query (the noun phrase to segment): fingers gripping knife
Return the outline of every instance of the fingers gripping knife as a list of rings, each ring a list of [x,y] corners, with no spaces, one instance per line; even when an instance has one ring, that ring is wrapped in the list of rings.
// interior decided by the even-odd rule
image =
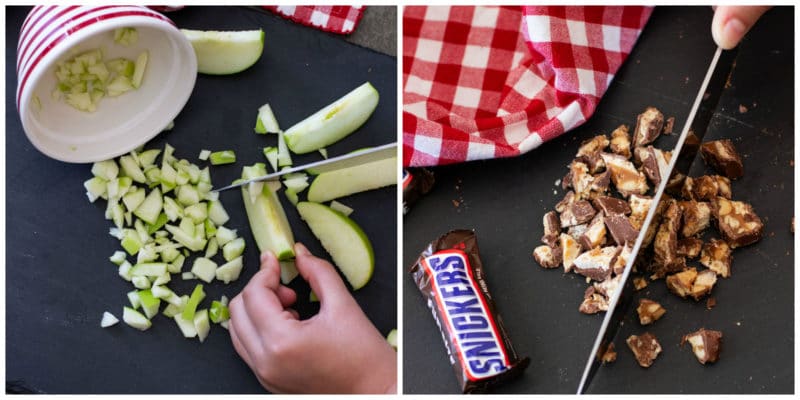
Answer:
[[[612,343],[632,298],[633,284],[628,279],[649,227],[652,222],[662,196],[667,187],[680,187],[688,173],[732,70],[736,55],[736,50],[727,51],[717,48],[684,127],[673,152],[677,156],[673,156],[668,167],[668,179],[663,179],[657,188],[650,209],[640,230],[622,276],[619,288],[610,300],[608,309],[597,336],[578,388],[577,394],[584,394],[601,363],[601,358],[609,344]]]

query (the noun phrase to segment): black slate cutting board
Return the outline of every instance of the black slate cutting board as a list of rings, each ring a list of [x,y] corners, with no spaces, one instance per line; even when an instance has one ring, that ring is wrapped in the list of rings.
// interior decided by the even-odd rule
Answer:
[[[121,324],[105,330],[99,327],[101,314],[108,309],[120,319],[131,285],[119,278],[108,257],[121,246],[107,233],[111,223],[103,219],[105,202],[88,203],[81,183],[91,177],[90,165],[67,164],[47,158],[32,147],[24,135],[13,101],[16,82],[14,63],[19,28],[30,7],[8,7],[6,23],[6,206],[6,379],[24,390],[52,393],[264,393],[262,388],[232,347],[227,331],[215,325],[205,343],[184,339],[172,320],[157,315],[151,329],[143,333]],[[188,7],[168,15],[181,28],[211,30],[264,29],[266,38],[263,56],[252,68],[233,76],[198,76],[196,87],[187,105],[175,121],[175,129],[157,136],[147,147],[162,148],[165,141],[176,147],[176,155],[204,165],[196,158],[201,149],[237,151],[237,164],[211,167],[213,186],[222,186],[239,177],[242,166],[265,161],[261,148],[277,144],[277,137],[253,134],[257,108],[268,101],[284,130],[368,80],[382,95],[376,111],[364,126],[349,137],[327,148],[330,156],[396,140],[396,59],[346,42],[342,37],[303,27],[261,10],[225,7]],[[396,303],[396,190],[395,186],[338,199],[356,210],[351,216],[365,230],[375,249],[376,268],[372,281],[353,295],[383,335],[397,326]],[[246,240],[242,278],[228,286],[216,281],[205,285],[207,296],[203,308],[222,295],[235,296],[258,269],[258,255],[238,190],[223,191],[221,199],[232,219],[225,225],[238,231]],[[314,254],[328,257],[286,198],[281,196],[297,241],[305,243]],[[304,318],[316,313],[319,305],[308,303],[309,286],[298,277],[290,286],[298,292],[297,309]],[[177,275],[169,285],[179,294],[187,294],[198,281],[182,281]],[[293,157],[296,166],[323,158],[318,153]]]
[[[592,393],[791,393],[794,389],[794,237],[790,230],[794,195],[792,159],[794,146],[793,113],[793,8],[782,7],[768,12],[742,43],[729,88],[724,94],[705,139],[731,138],[744,157],[745,177],[733,183],[734,198],[750,201],[765,222],[765,237],[759,244],[735,250],[731,278],[720,280],[713,292],[718,306],[707,311],[704,301],[681,300],[666,291],[663,281],[654,282],[634,299],[644,296],[662,302],[668,313],[647,329],[640,327],[632,307],[615,341],[619,355],[615,364],[601,368],[587,392]],[[600,133],[609,133],[620,124],[634,125],[637,114],[652,104],[676,119],[676,132],[681,130],[715,48],[710,35],[711,9],[707,7],[657,7],[631,54],[600,103],[593,117],[584,125],[518,158],[478,162],[435,168],[436,187],[404,217],[403,265],[409,268],[429,241],[453,228],[470,228],[476,231],[489,286],[517,352],[533,359],[522,378],[495,391],[499,393],[575,393],[603,315],[582,315],[577,310],[587,286],[582,276],[540,268],[531,255],[542,234],[542,217],[564,194],[554,181],[562,178],[581,141]],[[409,274],[403,274],[404,341],[404,393],[457,393],[459,388],[434,321]],[[680,336],[703,327],[724,331],[722,358],[716,365],[700,366],[688,347],[679,348]],[[664,350],[650,369],[639,368],[624,341],[625,337],[649,330],[658,337]],[[676,136],[658,139],[657,146],[673,146]],[[694,172],[707,171],[698,158]],[[740,113],[740,103],[749,110]]]

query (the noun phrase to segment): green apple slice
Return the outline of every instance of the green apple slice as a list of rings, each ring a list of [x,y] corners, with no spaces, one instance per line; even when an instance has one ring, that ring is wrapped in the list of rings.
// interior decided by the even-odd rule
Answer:
[[[294,238],[284,210],[275,192],[267,185],[263,185],[261,192],[252,202],[247,186],[242,187],[242,195],[251,229],[260,253],[269,250],[273,252],[279,260],[286,260],[294,257],[293,247],[294,243]],[[250,179],[266,175],[266,166],[262,163],[257,163],[252,166],[243,168],[242,179]]]
[[[361,288],[370,280],[374,270],[374,253],[371,243],[361,228],[351,219],[325,205],[311,202],[299,202],[296,207],[303,220],[307,222],[313,233],[320,241],[325,249],[331,256],[335,264],[343,273],[354,290]]]
[[[206,339],[210,330],[210,324],[207,309],[199,310],[195,313],[193,321],[197,335],[201,343]]]
[[[288,129],[285,133],[285,141],[290,150],[298,154],[305,154],[327,146],[336,142],[345,137],[360,127],[371,115],[378,104],[379,96],[377,91],[368,81],[352,91],[324,108]]]
[[[243,262],[241,255],[224,264],[215,270],[216,279],[222,281],[227,284],[238,279],[240,274],[243,267]]]
[[[161,192],[158,188],[154,188],[145,198],[143,202],[132,212],[138,217],[149,224],[156,224],[163,207],[163,200]]]
[[[203,31],[182,29],[183,34],[188,38],[194,49],[197,57],[198,72],[206,74],[219,75],[233,74],[244,70],[256,63],[263,53],[264,37],[264,30],[234,31]]]
[[[133,309],[128,307],[124,307],[123,312],[123,321],[130,326],[143,331],[149,329],[152,325],[150,321],[145,316]]]
[[[397,329],[392,329],[387,336],[387,341],[396,351],[397,349],[397,336],[398,334]]]
[[[274,134],[278,133],[280,129],[279,125],[269,104],[268,103],[260,107],[258,111],[256,127],[254,129],[256,133],[263,134],[271,133]]]
[[[191,272],[196,276],[205,282],[209,283],[213,280],[215,276],[215,272],[217,268],[217,264],[211,260],[207,258],[199,257],[195,259]]]
[[[310,202],[323,202],[356,193],[396,184],[397,176],[397,157],[376,161],[351,167],[320,173],[309,186],[307,197]]]
[[[106,328],[114,325],[118,323],[119,321],[114,315],[106,311],[104,311],[101,321],[101,326],[102,328]]]

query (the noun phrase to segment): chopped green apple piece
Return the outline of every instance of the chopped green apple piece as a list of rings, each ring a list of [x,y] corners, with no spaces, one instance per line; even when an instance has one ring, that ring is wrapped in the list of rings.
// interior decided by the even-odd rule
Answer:
[[[285,285],[287,285],[299,275],[299,272],[296,267],[295,260],[293,259],[289,259],[291,260],[279,261],[280,269],[281,282]]]
[[[184,319],[181,314],[176,314],[173,318],[185,338],[192,338],[197,336],[197,332],[194,323],[193,318],[188,320]]]
[[[324,159],[327,159],[328,157],[327,149],[323,147],[323,148],[318,149],[318,151]]]
[[[188,38],[194,49],[197,57],[198,72],[206,74],[219,75],[232,74],[245,70],[257,62],[263,52],[264,38],[264,30],[232,31],[203,31],[182,29],[183,34]]]
[[[209,333],[210,329],[210,325],[208,313],[208,310],[203,309],[196,312],[193,321],[198,338],[201,343],[205,340]]]
[[[179,306],[182,304],[180,297],[175,294],[172,290],[164,286],[157,285],[153,285],[151,289],[152,295],[156,298],[166,301],[167,303]]]
[[[387,336],[387,341],[396,351],[397,349],[397,338],[398,334],[397,329],[392,329]]]
[[[140,53],[136,60],[134,73],[131,79],[131,83],[133,87],[138,89],[141,85],[144,75],[146,67],[148,60],[148,51],[143,51],[145,52]]]
[[[144,188],[137,188],[134,190],[129,192],[122,197],[122,200],[125,206],[129,210],[136,210],[144,201],[146,196],[146,192]]]
[[[137,311],[133,309],[128,307],[124,307],[123,312],[123,321],[128,325],[139,330],[144,331],[150,328],[152,324],[146,317]]]
[[[134,309],[138,309],[141,305],[141,302],[137,290],[133,290],[129,292],[128,291],[127,296],[131,305]]]
[[[126,46],[130,46],[135,45],[138,39],[138,34],[136,28],[130,27],[124,27],[115,29],[114,34],[114,42],[121,45]]]
[[[104,311],[100,324],[102,328],[106,328],[114,325],[118,323],[119,321],[115,316],[107,311]]]
[[[199,154],[198,159],[204,161],[208,160],[209,156],[210,156],[211,152],[210,150],[201,150]]]
[[[118,166],[114,160],[108,160],[96,162],[92,165],[91,171],[94,176],[102,178],[107,181],[109,181],[117,178],[119,170]]]
[[[183,264],[185,261],[185,257],[183,254],[179,254],[169,265],[168,263],[168,271],[171,273],[178,273],[181,271]]]
[[[158,254],[155,248],[152,244],[148,244],[142,247],[137,255],[137,264],[145,263],[149,262],[154,261],[158,258]]]
[[[189,299],[189,296],[185,295],[179,298],[181,304],[168,304],[162,312],[162,314],[167,317],[172,318],[181,313]]]
[[[205,294],[202,284],[197,284],[192,293],[181,315],[184,320],[191,321],[193,320],[197,307],[201,301],[205,298]]]
[[[223,247],[223,256],[226,261],[230,261],[240,256],[244,252],[245,246],[245,242],[243,238],[238,238],[227,243]]]
[[[289,150],[286,143],[286,138],[284,132],[278,132],[278,147],[277,162],[279,167],[291,166],[293,164]]]
[[[171,276],[168,270],[165,274],[158,276],[152,283],[153,287],[163,285],[170,282],[171,280]],[[154,290],[154,294],[156,297],[163,298],[157,295],[156,295]]]
[[[129,177],[118,177],[118,178],[108,182],[107,189],[107,193],[109,198],[119,198],[126,194],[131,189],[132,185],[132,179]]]
[[[159,298],[154,297],[150,289],[145,289],[138,292],[139,299],[143,310],[148,319],[150,319],[158,313],[161,302]]]
[[[191,272],[184,272],[181,274],[181,278],[184,280],[189,280],[196,279],[196,276]]]
[[[243,267],[243,262],[241,256],[235,258],[219,267],[215,272],[216,279],[222,281],[227,284],[238,279],[239,276]]]
[[[230,319],[229,311],[228,307],[224,304],[218,301],[213,301],[209,310],[209,317],[212,323],[219,323],[226,320]]]
[[[223,226],[218,226],[215,238],[219,246],[223,246],[229,242],[237,238],[236,230],[232,230],[227,228]]]
[[[335,210],[349,217],[349,216],[354,210],[351,208],[335,200],[334,200],[330,203],[330,207]]]
[[[295,190],[290,188],[286,188],[285,194],[287,198],[290,202],[291,204],[296,205],[299,201],[298,195],[297,194]]]
[[[309,185],[308,182],[308,178],[306,174],[302,174],[298,176],[287,177],[283,182],[283,183],[287,188],[292,190],[296,193],[299,193],[306,189]]]
[[[84,182],[84,186],[87,191],[87,196],[92,203],[98,198],[99,198],[107,193],[107,181],[103,178],[96,176]]]
[[[235,163],[236,161],[236,156],[234,150],[226,150],[214,152],[210,154],[209,159],[212,165],[219,165]]]
[[[144,168],[155,165],[155,161],[160,153],[161,153],[161,149],[152,149],[141,152],[138,155],[139,162],[142,168]]]
[[[349,93],[288,129],[285,134],[286,145],[295,153],[303,154],[317,150],[339,141],[363,125],[371,115],[378,104],[379,94],[371,84],[367,82]]]
[[[191,272],[200,279],[208,283],[209,283],[213,280],[215,276],[215,272],[217,268],[217,264],[211,260],[203,257],[199,257],[195,259]]]
[[[190,218],[195,224],[203,222],[207,219],[208,215],[208,208],[205,202],[200,202],[184,208],[184,213],[185,217]]]
[[[147,263],[141,263],[134,265],[131,271],[132,276],[148,276],[157,277],[162,275],[167,272],[167,264],[162,262],[149,262]]]
[[[280,127],[269,104],[264,104],[258,111],[257,121],[255,129],[255,132],[261,134],[272,133],[274,134],[280,132]]]
[[[396,156],[388,159],[376,161],[356,166],[321,173],[312,182],[308,191],[308,200],[314,202],[323,202],[363,191],[375,189],[385,186],[396,184],[397,175]]]
[[[115,253],[110,257],[109,258],[110,261],[119,266],[120,265],[125,261],[126,261],[126,256],[125,252],[121,251],[115,251]]]
[[[354,290],[361,288],[370,280],[374,269],[374,255],[371,243],[361,228],[350,218],[324,205],[311,202],[302,202],[297,204],[297,209],[302,219],[306,221],[311,229],[313,234],[318,238],[325,249],[331,256],[335,264],[343,273]]]
[[[148,289],[151,287],[151,283],[149,279],[145,276],[133,276],[131,280],[132,283],[135,288],[140,289]]]
[[[229,300],[226,295],[222,295],[220,299],[220,303],[221,303],[226,306],[228,306],[229,302]]]
[[[263,150],[263,154],[269,163],[273,171],[278,171],[278,147],[265,147]]]
[[[165,227],[173,236],[173,239],[187,248],[192,251],[200,251],[205,248],[207,240],[203,237],[199,237],[192,235],[188,234],[181,229],[172,225],[167,224]]]
[[[146,228],[148,234],[153,234],[161,229],[168,221],[168,216],[164,213],[160,213],[155,223],[153,224],[148,224]]]
[[[193,185],[184,184],[179,187],[177,194],[177,198],[178,202],[184,206],[189,206],[200,202],[200,196],[197,190]]]
[[[208,202],[208,209],[207,214],[209,219],[217,226],[221,226],[225,224],[229,220],[229,216],[225,209],[220,201],[215,200]]]
[[[120,265],[118,269],[118,274],[119,276],[127,281],[132,281],[132,277],[133,277],[131,273],[132,267],[132,266],[127,260],[120,264]]]
[[[159,188],[154,188],[146,197],[145,199],[136,210],[135,209],[133,214],[149,224],[155,224],[157,221],[163,207],[163,198]]]
[[[163,210],[170,222],[173,222],[179,218],[183,216],[183,207],[170,197],[164,196],[163,201]]]
[[[135,230],[128,229],[124,230],[123,237],[121,241],[121,245],[128,253],[130,256],[136,255],[143,244],[138,234]]]
[[[208,241],[205,254],[204,257],[208,259],[212,258],[213,257],[218,253],[219,247],[216,238],[211,237]]]
[[[261,192],[256,201],[252,201],[246,187],[241,188],[246,211],[253,235],[260,253],[268,250],[273,252],[279,260],[286,260],[294,257],[293,247],[294,243],[293,235],[283,208],[275,192],[272,191],[268,185],[264,185]],[[266,166],[262,163],[258,163],[250,167],[243,167],[242,179],[250,179],[260,176],[266,175]]]
[[[206,238],[210,240],[211,238],[215,237],[217,228],[216,227],[216,226],[211,220],[207,219],[204,223],[206,235]]]

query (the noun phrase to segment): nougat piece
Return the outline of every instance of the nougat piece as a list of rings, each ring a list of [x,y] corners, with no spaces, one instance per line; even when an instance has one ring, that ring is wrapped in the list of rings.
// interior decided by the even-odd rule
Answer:
[[[570,190],[570,191],[566,192],[562,200],[557,203],[555,207],[555,211],[562,213],[566,208],[577,200],[574,192]]]
[[[704,245],[700,257],[700,262],[718,275],[724,278],[730,277],[732,260],[731,249],[725,241],[716,239],[712,239]]]
[[[578,199],[584,199],[588,197],[591,189],[591,184],[593,180],[593,177],[589,171],[588,167],[585,163],[578,161],[573,161],[570,166],[570,176],[572,180],[572,184],[571,185]]]
[[[737,179],[743,176],[744,171],[741,157],[735,148],[732,141],[727,138],[722,140],[710,141],[702,144],[700,149],[703,160],[717,171],[723,175],[730,179]]]
[[[541,240],[543,243],[551,247],[555,247],[558,242],[558,237],[560,234],[560,223],[558,215],[555,211],[550,211],[543,216],[543,221],[544,233]]]
[[[665,275],[682,269],[685,264],[685,259],[677,255],[678,231],[682,212],[676,200],[670,200],[656,234],[653,247],[654,251],[654,273],[657,278],[663,277]]]
[[[608,196],[602,196],[602,195],[593,199],[592,203],[598,211],[602,211],[605,216],[616,215],[627,215],[631,213],[630,205],[626,201]]]
[[[731,191],[730,180],[725,177],[717,175],[707,175],[694,178],[692,184],[692,198],[696,200],[712,200],[716,197],[720,196],[729,199],[731,198]]]
[[[580,253],[580,246],[576,240],[571,236],[567,234],[561,233],[559,239],[559,246],[562,252],[562,261],[564,268],[564,272],[567,273],[571,271],[574,265],[574,261]]]
[[[637,118],[637,122],[634,131],[633,145],[636,147],[644,146],[653,142],[660,134],[663,128],[664,122],[664,116],[659,110],[654,107],[647,107]]]
[[[605,217],[604,221],[609,233],[617,245],[623,246],[627,244],[633,245],[638,235],[639,231],[633,227],[628,218],[623,215],[611,215]]]
[[[611,133],[610,147],[610,151],[615,154],[622,156],[628,160],[631,156],[631,139],[626,125],[621,125]]]
[[[537,263],[544,268],[555,268],[559,267],[562,261],[562,253],[560,248],[553,248],[547,245],[542,245],[537,247],[536,247],[533,253],[533,256]]]
[[[691,259],[699,257],[704,242],[700,239],[695,237],[689,237],[678,240],[677,247],[677,255]]]
[[[683,218],[683,225],[681,231],[682,237],[689,237],[694,236],[700,233],[710,225],[711,217],[711,208],[708,202],[700,202],[689,200],[691,201],[680,201],[679,205],[681,209]]]
[[[617,252],[617,248],[613,246],[600,248],[598,247],[580,254],[574,261],[574,265],[573,270],[577,273],[587,277],[596,281],[603,281],[611,275],[611,262]]]
[[[763,232],[763,223],[753,209],[751,205],[740,201],[732,201],[718,196],[713,203],[713,214],[717,221],[718,229],[722,236],[732,249],[752,244],[757,242],[762,238]]]
[[[722,331],[710,330],[702,328],[700,330],[684,335],[681,341],[681,347],[687,342],[692,346],[692,350],[698,361],[704,365],[709,362],[712,363],[718,361],[721,348],[721,340],[723,336]]]
[[[644,194],[649,188],[644,174],[636,169],[632,163],[623,157],[618,155],[607,153],[600,153],[606,165],[606,167],[611,173],[611,179],[619,193],[626,197],[632,194]]]
[[[606,228],[602,214],[598,213],[588,225],[586,229],[578,239],[579,243],[583,250],[587,250],[592,249],[601,245],[605,242]]]
[[[666,312],[666,311],[661,304],[655,301],[643,298],[639,300],[639,304],[637,308],[637,312],[639,319],[641,325],[648,325],[654,322],[662,317]]]
[[[561,228],[565,228],[585,223],[590,221],[595,216],[596,212],[589,201],[585,200],[579,200],[565,207],[563,212],[560,215],[560,224]]]
[[[638,363],[642,367],[647,368],[651,366],[662,349],[657,339],[653,334],[647,332],[641,335],[632,335],[627,338],[626,343],[633,353]]]
[[[651,146],[645,147],[637,147],[635,150],[635,158],[641,163],[641,169],[654,186],[657,187],[666,176],[669,163],[666,153]]]
[[[651,197],[633,194],[629,199],[629,204],[631,211],[629,220],[635,229],[640,230],[642,226],[653,201]]]
[[[605,150],[609,145],[609,140],[607,136],[601,134],[589,139],[582,142],[576,155],[576,158],[579,157],[599,152]]]

